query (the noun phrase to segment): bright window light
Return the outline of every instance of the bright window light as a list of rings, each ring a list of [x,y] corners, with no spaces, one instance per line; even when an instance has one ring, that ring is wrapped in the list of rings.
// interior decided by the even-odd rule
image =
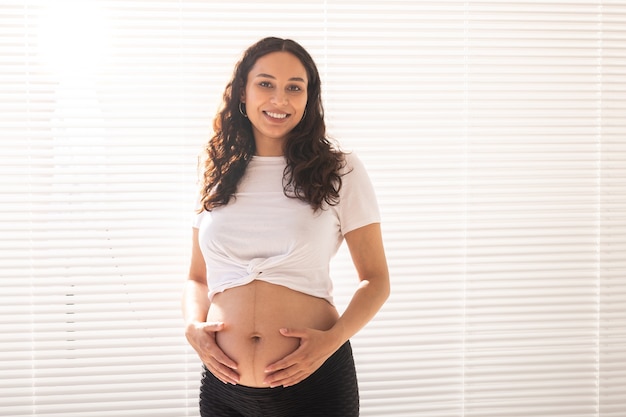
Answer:
[[[45,5],[39,24],[39,38],[40,54],[46,65],[60,77],[77,76],[93,76],[98,70],[109,54],[110,42],[110,30],[104,9],[97,0],[55,0]]]

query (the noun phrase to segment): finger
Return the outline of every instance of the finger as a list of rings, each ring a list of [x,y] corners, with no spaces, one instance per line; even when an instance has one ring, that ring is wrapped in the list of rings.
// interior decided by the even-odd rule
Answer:
[[[204,349],[202,350],[203,354],[203,361],[212,365],[216,367],[222,366],[232,370],[234,375],[238,375],[234,370],[238,369],[238,364],[232,359],[228,356],[215,344],[206,345]]]
[[[237,384],[239,381],[239,375],[231,369],[217,362],[213,362],[208,364],[204,363],[208,370],[221,381],[224,383]]]
[[[299,338],[303,338],[307,336],[308,335],[307,331],[303,329],[298,329],[283,328],[279,329],[279,331],[283,336],[288,337]]]
[[[282,382],[282,386],[286,388],[297,384],[301,382],[309,376],[310,376],[310,374],[302,372],[301,372],[291,378],[287,380]]]
[[[289,368],[299,363],[294,359],[294,357],[298,351],[297,350],[292,353],[277,361],[267,366],[264,371],[268,374],[272,374]]]
[[[281,369],[279,369],[273,372],[267,373],[264,382],[268,384],[279,381],[284,380],[297,373],[302,371],[302,368],[294,364],[294,365]]]
[[[219,352],[213,355],[213,358],[219,363],[228,368],[230,369],[228,370],[232,370],[236,376],[236,372],[234,372],[237,368],[237,363],[220,350]]]
[[[218,377],[222,382],[229,383],[235,385],[239,383],[239,378],[238,374],[233,371],[230,368],[222,366],[216,369],[216,373],[217,372],[219,376]]]
[[[299,365],[305,362],[309,363],[310,359],[310,355],[307,351],[306,342],[301,342],[299,347],[291,353],[273,363],[269,364],[264,371],[267,373],[271,373],[285,369],[286,369],[295,365]]]
[[[210,366],[206,363],[205,362],[205,366],[208,372],[209,372],[220,381],[225,384],[227,384],[230,382],[229,381],[225,379],[223,375],[219,372],[218,373],[217,369],[211,366]]]
[[[224,326],[224,322],[206,322],[201,325],[202,329],[209,332],[214,332],[223,330]]]
[[[306,378],[309,374],[301,370],[295,370],[295,372],[284,371],[273,375],[268,379],[267,384],[272,388],[280,386],[286,387],[294,385]]]
[[[228,375],[223,374],[218,371],[214,369],[207,368],[215,377],[223,383],[225,384],[229,384],[236,385],[237,381],[233,378],[229,378]]]

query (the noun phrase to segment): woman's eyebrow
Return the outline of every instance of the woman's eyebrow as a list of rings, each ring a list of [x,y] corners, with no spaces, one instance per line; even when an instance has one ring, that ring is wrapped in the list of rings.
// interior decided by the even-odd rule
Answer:
[[[257,73],[256,77],[261,77],[266,78],[275,79],[277,78],[273,76],[268,74],[262,73],[258,74]],[[297,81],[301,82],[306,83],[306,82],[303,78],[299,77],[293,77],[288,80],[290,81]]]

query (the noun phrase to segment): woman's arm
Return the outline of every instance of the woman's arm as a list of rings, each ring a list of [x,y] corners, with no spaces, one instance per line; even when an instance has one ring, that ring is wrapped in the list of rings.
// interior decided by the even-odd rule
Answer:
[[[207,323],[206,319],[210,305],[208,297],[208,288],[206,278],[206,266],[198,242],[198,229],[193,228],[193,237],[191,263],[188,279],[185,285],[183,293],[182,307],[185,324],[185,334],[187,339],[209,371],[224,383],[238,383],[237,364],[224,353],[216,343],[215,333],[223,329],[224,323]]]
[[[342,345],[353,336],[373,318],[388,298],[390,291],[389,273],[384,249],[380,224],[375,223],[350,231],[345,236],[360,282],[348,306],[336,324],[328,331],[319,331],[311,329],[280,329],[283,336],[301,338],[300,347],[293,353],[267,367],[266,371],[268,375],[265,381],[269,386],[286,386],[293,385],[303,380],[317,369]]]
[[[354,335],[371,320],[380,309],[389,296],[390,292],[390,285],[388,269],[383,243],[381,230],[379,222],[349,232],[345,236],[358,276],[360,283],[347,308],[332,330],[340,342],[340,346]]]

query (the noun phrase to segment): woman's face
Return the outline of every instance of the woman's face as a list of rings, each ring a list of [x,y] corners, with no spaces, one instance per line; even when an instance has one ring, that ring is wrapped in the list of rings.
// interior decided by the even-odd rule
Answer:
[[[304,114],[307,101],[307,89],[308,79],[306,70],[298,58],[287,52],[272,52],[258,59],[248,74],[245,90],[240,101],[245,104],[246,112],[252,126],[256,147],[256,154],[263,156],[274,156],[283,155],[283,146],[289,133],[301,120]]]

